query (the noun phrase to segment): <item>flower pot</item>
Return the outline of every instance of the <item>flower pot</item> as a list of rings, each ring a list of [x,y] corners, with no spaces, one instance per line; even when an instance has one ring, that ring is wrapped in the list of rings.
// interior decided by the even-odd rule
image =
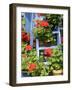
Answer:
[[[61,69],[59,70],[53,70],[53,75],[62,75],[63,74],[63,70]]]

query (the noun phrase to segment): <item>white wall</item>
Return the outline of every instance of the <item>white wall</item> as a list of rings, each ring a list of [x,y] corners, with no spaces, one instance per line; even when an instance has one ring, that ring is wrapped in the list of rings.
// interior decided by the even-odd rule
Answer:
[[[72,90],[72,82],[69,84],[64,84],[50,85],[36,86],[21,87],[12,87],[8,85],[9,79],[9,4],[12,3],[29,3],[33,4],[31,3],[40,4],[54,5],[58,5],[56,6],[61,5],[59,6],[64,5],[62,6],[66,5],[64,6],[72,6],[72,0],[0,0],[0,90],[41,90],[39,89],[44,90],[44,89],[47,90]],[[71,13],[71,18],[72,16],[72,12]],[[71,7],[71,11],[72,11],[72,7]],[[72,25],[71,28],[72,30]],[[71,74],[72,76],[72,71]],[[70,64],[72,65],[72,63]],[[70,67],[72,68],[72,66]],[[72,23],[72,20],[71,21]],[[72,34],[72,31],[71,32]],[[72,36],[71,37],[72,39]],[[72,45],[72,42],[71,43]],[[72,78],[71,79],[72,81]]]

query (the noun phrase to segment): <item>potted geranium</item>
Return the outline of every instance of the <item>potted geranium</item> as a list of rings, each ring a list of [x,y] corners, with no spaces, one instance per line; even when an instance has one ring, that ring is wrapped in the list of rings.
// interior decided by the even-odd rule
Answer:
[[[50,44],[54,42],[53,34],[51,28],[50,29],[48,21],[44,20],[34,20],[34,21],[36,25],[37,26],[33,28],[34,37],[38,39],[40,43],[40,47],[42,45],[49,45],[50,42]],[[46,29],[46,27],[47,27],[47,28]]]

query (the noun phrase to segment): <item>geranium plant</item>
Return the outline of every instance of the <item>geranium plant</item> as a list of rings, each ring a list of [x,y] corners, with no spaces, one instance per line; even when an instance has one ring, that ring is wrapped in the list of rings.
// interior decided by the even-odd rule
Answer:
[[[49,24],[48,21],[44,20],[34,20],[34,21],[36,25],[36,28],[35,26],[33,30],[34,36],[34,37],[40,39],[38,40],[45,42],[43,41],[48,42],[54,42],[56,40],[53,38],[53,34],[51,28],[49,28]],[[46,29],[46,27],[47,27],[47,28]]]
[[[33,48],[29,45],[25,45],[23,54],[21,54],[25,56],[22,56],[22,71],[26,71],[27,73],[27,75],[34,76],[44,76],[53,75],[54,74],[54,70],[58,71],[56,70],[61,70],[61,73],[58,74],[62,74],[63,66],[63,60],[62,51],[62,47],[60,46],[56,46],[58,47],[53,49],[49,48],[48,48],[44,50],[44,54],[38,58],[36,54],[36,49]],[[45,58],[46,60],[46,65],[43,59]]]
[[[33,48],[29,45],[26,45],[24,49],[25,53],[24,51],[22,55],[25,55],[23,56],[22,57],[22,71],[26,71],[27,73],[27,75],[34,76],[45,76],[49,74],[49,67],[48,66],[43,63],[45,62],[39,61],[40,57],[39,59],[36,54],[36,50],[35,49],[31,49]]]

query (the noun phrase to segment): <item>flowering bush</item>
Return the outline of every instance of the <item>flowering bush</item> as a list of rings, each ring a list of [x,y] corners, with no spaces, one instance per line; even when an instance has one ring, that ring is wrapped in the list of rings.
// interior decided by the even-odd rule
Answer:
[[[49,70],[48,66],[44,64],[45,63],[38,59],[42,59],[37,57],[36,49],[32,48],[29,44],[25,43],[27,44],[23,43],[22,44],[22,49],[23,47],[22,56],[22,62],[21,60],[22,64],[20,65],[22,65],[21,69],[22,67],[22,71],[26,71],[27,73],[27,75],[34,76],[45,76],[49,74]]]
[[[31,76],[44,76],[53,75],[53,70],[60,70],[61,69],[62,71],[63,67],[63,59],[62,52],[61,48],[62,50],[61,46],[56,46],[58,47],[53,49],[49,48],[45,49],[43,53],[43,55],[38,58],[36,54],[36,50],[29,45],[26,45],[24,50],[26,51],[22,54],[25,56],[22,56],[22,71],[27,71],[27,74]],[[42,60],[44,60],[44,57],[48,57],[46,59],[46,65],[45,62]],[[28,47],[28,49],[25,48]]]

